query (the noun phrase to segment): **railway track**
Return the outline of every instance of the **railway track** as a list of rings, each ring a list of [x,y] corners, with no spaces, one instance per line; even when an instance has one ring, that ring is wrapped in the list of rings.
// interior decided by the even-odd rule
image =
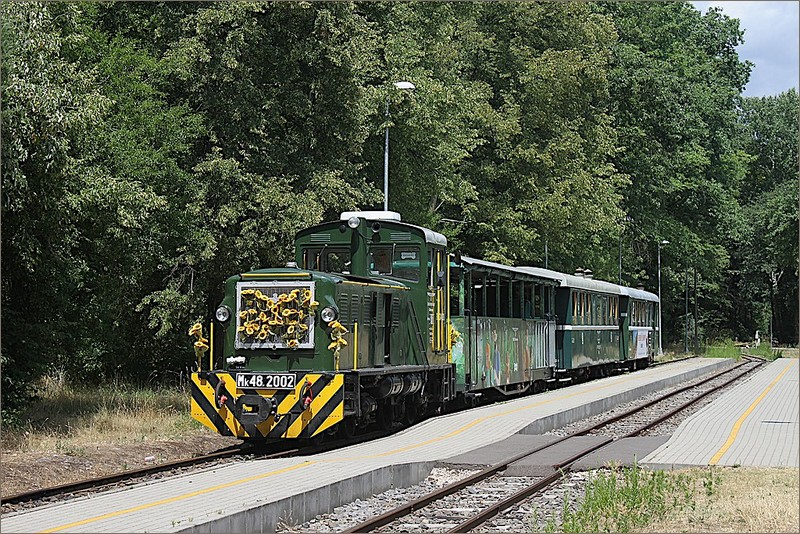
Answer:
[[[346,533],[369,532],[423,531],[428,532],[468,532],[484,525],[495,516],[542,491],[563,478],[578,460],[620,439],[642,435],[715,392],[740,379],[762,365],[762,361],[747,358],[737,365],[692,384],[664,394],[641,405],[604,419],[560,437],[550,443],[525,451],[430,493],[345,530]],[[546,449],[569,447],[579,451],[552,466],[552,473],[543,477],[503,477],[502,473],[513,463]],[[601,437],[588,446],[575,445],[580,437],[589,435]]]

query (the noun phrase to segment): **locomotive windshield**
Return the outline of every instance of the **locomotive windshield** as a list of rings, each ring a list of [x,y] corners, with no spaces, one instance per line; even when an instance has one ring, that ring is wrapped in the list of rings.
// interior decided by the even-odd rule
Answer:
[[[349,249],[345,247],[330,247],[326,246],[317,248],[305,248],[303,254],[304,262],[304,268],[314,270],[346,274],[350,273],[351,254]]]

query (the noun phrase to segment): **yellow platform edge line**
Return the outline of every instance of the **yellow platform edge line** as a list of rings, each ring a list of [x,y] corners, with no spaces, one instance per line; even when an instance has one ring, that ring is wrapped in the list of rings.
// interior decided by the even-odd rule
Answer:
[[[185,494],[149,503],[126,509],[108,513],[103,515],[90,518],[42,531],[46,533],[65,530],[97,521],[151,508],[160,505],[178,501],[234,486],[243,483],[257,480],[271,476],[287,472],[314,464],[317,461],[307,461],[300,464],[243,479],[237,480]]]
[[[735,423],[726,442],[709,461],[709,465],[717,465],[722,456],[726,453],[733,444],[743,423],[756,407],[766,396],[772,388],[792,367],[799,360],[794,360],[769,384],[759,396],[738,419]]]

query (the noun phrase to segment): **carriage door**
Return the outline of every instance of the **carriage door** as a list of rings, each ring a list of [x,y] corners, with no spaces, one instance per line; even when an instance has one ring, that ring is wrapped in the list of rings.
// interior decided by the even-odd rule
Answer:
[[[542,298],[545,307],[544,312],[544,316],[546,319],[546,358],[547,366],[552,369],[556,367],[556,328],[555,305],[555,291],[553,286],[547,285],[542,285]]]
[[[448,333],[446,322],[446,307],[449,301],[447,297],[448,288],[446,274],[447,267],[444,249],[431,247],[429,251],[428,296],[428,322],[430,330],[429,338],[431,343],[431,348],[434,353],[447,351],[447,341],[446,337]]]
[[[629,347],[630,340],[629,333],[630,318],[629,317],[629,297],[619,296],[618,319],[620,339],[619,344],[620,356],[619,360],[624,361],[628,359]]]
[[[464,270],[464,278],[465,308],[464,312],[466,328],[464,343],[465,373],[465,389],[468,390],[476,383],[478,375],[478,368],[476,352],[477,340],[477,324],[476,299],[474,285],[473,272]]]

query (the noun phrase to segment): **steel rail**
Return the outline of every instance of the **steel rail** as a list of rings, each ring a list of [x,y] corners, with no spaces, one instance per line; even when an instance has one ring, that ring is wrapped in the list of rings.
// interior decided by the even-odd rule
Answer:
[[[505,469],[511,464],[542,450],[550,448],[574,437],[581,436],[623,418],[634,414],[654,404],[693,388],[697,387],[741,367],[746,361],[718,373],[697,383],[680,388],[642,406],[630,409],[622,414],[597,423],[588,428],[576,431],[553,441],[518,454],[511,458],[488,467],[466,478],[447,485],[429,494],[409,502],[343,531],[343,534],[370,532],[386,525],[397,519],[424,507],[433,502],[483,480]],[[610,437],[584,450],[559,464],[553,466],[555,472],[544,479],[516,493],[507,499],[497,503],[474,518],[482,517],[471,527],[469,522],[465,522],[449,532],[464,532],[482,523],[500,511],[547,486],[563,475],[563,470],[579,459],[595,451],[612,443],[615,439]],[[719,387],[723,387],[747,373],[738,375]],[[719,388],[715,388],[699,396],[698,400]],[[675,413],[688,407],[688,403],[678,408]],[[497,505],[507,502],[511,503],[501,508]],[[635,431],[640,432],[648,428],[642,428]]]
[[[733,371],[747,364],[749,362],[741,362],[737,364],[714,374],[696,383],[684,386],[676,390],[664,394],[659,397],[647,402],[644,404],[603,420],[589,428],[579,432],[577,435],[582,435],[591,432],[634,414],[669,398],[707,383]],[[736,379],[743,375],[737,375]]]
[[[711,389],[667,412],[653,421],[647,423],[638,428],[631,431],[619,438],[610,438],[601,444],[580,452],[557,464],[553,465],[554,473],[531,485],[492,505],[449,531],[449,533],[465,533],[477,527],[501,512],[543,489],[561,478],[570,471],[573,464],[589,454],[618,440],[636,436],[672,417],[714,392],[745,376],[761,366],[760,362],[759,365],[750,369]],[[676,395],[688,388],[682,388],[672,393]],[[643,409],[654,403],[650,403],[640,408]],[[728,370],[740,368],[740,364]],[[694,386],[701,385],[708,381],[706,380]],[[718,376],[726,373],[718,373]],[[615,420],[621,419],[615,416]],[[634,410],[629,410],[629,414]]]

